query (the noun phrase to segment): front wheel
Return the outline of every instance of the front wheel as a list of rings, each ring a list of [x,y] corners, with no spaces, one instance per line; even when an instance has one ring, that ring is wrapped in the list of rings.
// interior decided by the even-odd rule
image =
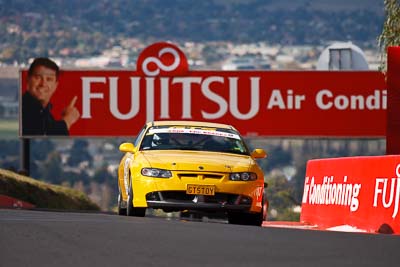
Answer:
[[[262,218],[262,213],[245,213],[231,212],[233,213],[228,213],[228,220],[229,224],[252,225],[255,226],[262,226],[263,219]]]
[[[143,217],[145,216],[146,208],[135,208],[133,205],[133,192],[132,183],[130,180],[130,183],[128,195],[127,208],[126,213],[128,216]]]
[[[269,203],[265,193],[263,196],[262,204],[262,208],[260,213],[246,213],[232,212],[228,213],[228,222],[231,224],[252,225],[257,226],[262,226],[263,223],[267,218],[268,207]]]
[[[262,219],[263,221],[267,221],[268,212],[269,206],[269,202],[265,192],[263,196],[262,209]]]
[[[127,213],[127,203],[124,201],[123,200],[122,195],[119,189],[118,200],[118,215],[126,215]]]

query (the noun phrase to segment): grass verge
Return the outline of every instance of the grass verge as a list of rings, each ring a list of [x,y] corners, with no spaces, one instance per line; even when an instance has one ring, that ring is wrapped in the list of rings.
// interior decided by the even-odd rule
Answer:
[[[11,171],[0,169],[0,194],[16,198],[23,201],[28,202],[34,205],[38,208],[49,209],[74,210],[98,211],[101,209],[94,203],[83,193],[79,191],[66,187],[50,184],[36,180],[26,176],[21,175]]]

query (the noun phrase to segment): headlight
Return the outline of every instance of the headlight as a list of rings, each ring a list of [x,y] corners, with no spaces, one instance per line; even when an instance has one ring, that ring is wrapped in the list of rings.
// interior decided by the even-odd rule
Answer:
[[[242,172],[238,173],[231,173],[229,177],[230,180],[235,181],[252,181],[257,180],[257,176],[256,173],[248,172]]]
[[[159,169],[153,168],[144,168],[141,170],[141,174],[144,176],[156,177],[161,178],[168,178],[172,177],[172,173],[168,170]]]

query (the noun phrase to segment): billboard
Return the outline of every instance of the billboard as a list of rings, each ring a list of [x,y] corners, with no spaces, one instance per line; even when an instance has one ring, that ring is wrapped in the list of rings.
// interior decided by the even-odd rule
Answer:
[[[60,70],[57,88],[51,98],[53,120],[62,120],[63,111],[72,105],[79,114],[79,118],[70,127],[67,135],[81,137],[135,136],[146,122],[156,120],[194,120],[227,123],[234,125],[244,136],[297,137],[384,137],[386,133],[387,90],[383,73],[376,71],[223,71],[213,70],[191,71],[184,53],[176,46],[170,43],[156,43],[143,50],[138,59],[136,70]],[[21,97],[27,91],[26,86],[29,82],[27,70],[21,70]],[[24,126],[20,118],[20,136],[31,136],[23,131]]]

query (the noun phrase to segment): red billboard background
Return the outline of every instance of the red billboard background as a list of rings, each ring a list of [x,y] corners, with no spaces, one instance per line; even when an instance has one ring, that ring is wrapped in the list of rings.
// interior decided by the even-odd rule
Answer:
[[[312,137],[384,137],[386,133],[386,106],[387,96],[385,79],[382,73],[377,71],[189,71],[184,54],[173,44],[159,43],[144,50],[138,59],[138,70],[62,70],[57,90],[52,99],[53,108],[52,112],[55,118],[59,118],[63,110],[73,97],[77,96],[76,106],[81,114],[80,119],[70,129],[70,136],[91,136],[95,137],[118,136],[135,136],[146,121],[156,120],[196,120],[226,123],[234,125],[244,136],[272,136],[289,137],[293,136]],[[27,71],[21,72],[21,93],[25,91]]]

